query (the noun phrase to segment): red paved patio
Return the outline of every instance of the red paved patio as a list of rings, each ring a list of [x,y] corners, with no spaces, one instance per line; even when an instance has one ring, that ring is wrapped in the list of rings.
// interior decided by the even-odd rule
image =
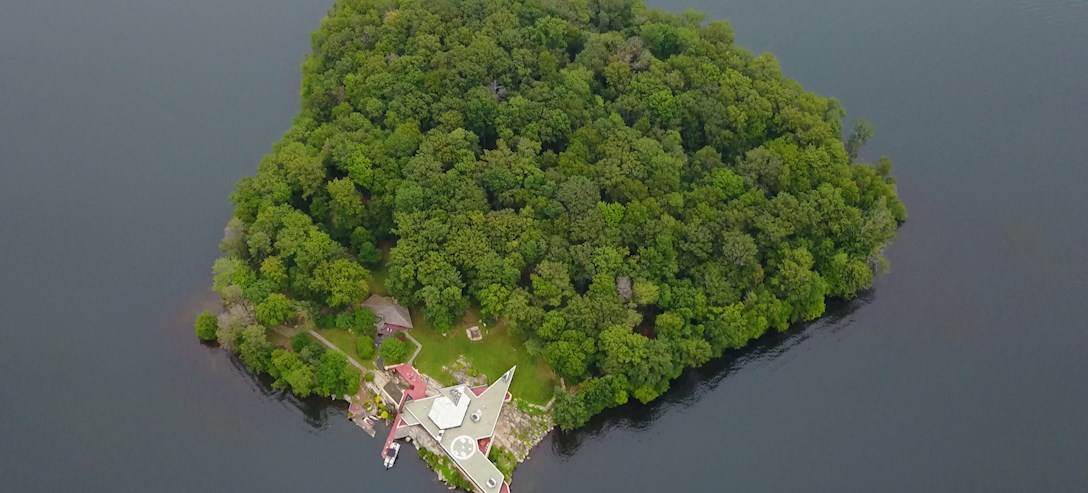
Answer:
[[[397,374],[406,380],[410,387],[406,392],[412,399],[420,399],[426,397],[426,383],[414,367],[410,364],[405,363],[393,367]]]
[[[385,443],[381,451],[381,455],[384,461],[388,449],[394,440],[397,429],[400,425],[401,421],[400,412],[408,398],[419,399],[426,397],[426,385],[424,380],[413,366],[407,363],[394,366],[392,369],[408,383],[410,387],[406,390],[396,408],[396,415]]]

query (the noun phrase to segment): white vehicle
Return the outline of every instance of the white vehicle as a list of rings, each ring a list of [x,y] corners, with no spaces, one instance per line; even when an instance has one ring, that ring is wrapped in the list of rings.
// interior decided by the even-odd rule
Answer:
[[[400,444],[394,441],[386,450],[384,465],[386,469],[393,467],[400,449]]]

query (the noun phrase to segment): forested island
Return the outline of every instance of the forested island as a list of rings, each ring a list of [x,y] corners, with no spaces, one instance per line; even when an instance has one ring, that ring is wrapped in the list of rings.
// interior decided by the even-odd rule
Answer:
[[[359,305],[373,294],[388,294],[413,312],[423,372],[442,373],[466,326],[483,324],[490,353],[503,352],[521,364],[512,392],[546,408],[559,428],[574,429],[607,407],[656,399],[685,368],[697,367],[770,331],[822,316],[827,298],[853,298],[887,267],[882,252],[906,217],[886,158],[873,165],[853,162],[872,130],[862,122],[843,143],[843,109],[837,101],[811,93],[783,75],[773,54],[755,55],[736,45],[730,25],[692,10],[672,15],[629,0],[338,0],[312,37],[312,53],[303,64],[301,109],[282,139],[230,196],[235,209],[215,264],[213,286],[228,307],[220,314],[203,313],[197,323],[197,335],[234,349],[248,365],[301,396],[355,394],[378,353],[385,363],[405,360],[416,347],[395,336],[375,346],[374,314]],[[487,355],[453,354],[462,365],[488,367]],[[344,351],[326,351],[307,334],[315,330]]]

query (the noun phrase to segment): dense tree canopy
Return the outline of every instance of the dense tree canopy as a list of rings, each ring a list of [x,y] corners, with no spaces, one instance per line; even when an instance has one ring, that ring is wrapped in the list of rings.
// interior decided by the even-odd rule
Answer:
[[[699,365],[774,328],[821,316],[826,297],[850,298],[870,286],[883,263],[882,251],[905,216],[886,159],[875,166],[851,163],[872,128],[862,123],[846,147],[841,140],[843,111],[838,102],[808,92],[782,74],[772,54],[754,55],[733,43],[733,30],[723,21],[705,22],[700,12],[664,13],[630,0],[340,0],[312,37],[313,51],[303,65],[301,112],[252,177],[242,178],[231,198],[237,209],[215,269],[215,287],[227,298],[256,304],[260,318],[271,324],[289,316],[279,295],[318,307],[351,308],[368,295],[369,268],[383,263],[379,245],[390,245],[385,285],[401,302],[419,307],[438,330],[448,330],[474,304],[489,318],[501,318],[526,337],[575,392],[557,400],[556,419],[564,427],[578,426],[589,415],[633,397],[645,403],[659,395],[684,368]],[[275,352],[257,361],[287,385],[325,394],[330,390],[288,356]]]

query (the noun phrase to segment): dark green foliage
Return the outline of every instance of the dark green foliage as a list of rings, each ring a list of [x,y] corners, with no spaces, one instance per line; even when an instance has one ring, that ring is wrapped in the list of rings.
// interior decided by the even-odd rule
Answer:
[[[353,394],[358,391],[360,384],[359,374],[350,367],[346,355],[335,351],[328,351],[321,356],[315,368],[315,392],[319,395],[327,397],[335,397]]]
[[[376,326],[375,328],[376,316],[368,309],[364,308],[360,308],[353,311],[345,311],[338,314],[335,318],[334,327],[349,330],[353,335],[374,337],[376,333]]]
[[[298,332],[292,339],[292,350],[297,353],[302,360],[308,363],[315,363],[326,351],[325,347],[313,339],[305,332]]]
[[[591,415],[585,407],[584,401],[580,395],[576,394],[570,394],[557,388],[555,399],[553,406],[553,416],[556,424],[563,430],[570,430],[584,425],[588,420]]]
[[[195,321],[195,331],[198,338],[204,341],[211,341],[216,340],[218,327],[218,323],[216,315],[209,311],[202,311],[197,317]]]
[[[403,339],[396,337],[388,337],[383,339],[380,348],[380,354],[383,360],[384,364],[388,365],[392,364],[401,363],[407,360],[414,348],[410,343]]]
[[[301,398],[305,398],[313,393],[315,374],[313,366],[302,360],[297,353],[281,349],[275,349],[272,353],[269,371],[270,375],[275,378],[273,386],[279,389],[289,389]]]
[[[417,453],[433,470],[438,472],[447,483],[454,488],[458,488],[465,491],[475,491],[474,485],[465,478],[458,468],[454,465],[450,459],[444,455],[434,453],[425,448],[420,448]]]
[[[369,309],[363,308],[355,311],[355,317],[352,326],[349,330],[356,335],[374,337],[376,332],[376,325],[377,317]]]
[[[354,326],[354,322],[355,316],[354,312],[349,311],[345,311],[336,315],[334,324],[336,328],[349,329]]]
[[[370,267],[384,263],[379,245],[391,245],[384,284],[395,298],[420,310],[440,332],[460,322],[472,303],[489,319],[505,319],[576,391],[558,395],[555,420],[567,429],[630,397],[646,402],[661,394],[685,367],[698,366],[765,333],[821,316],[826,297],[849,298],[870,287],[885,262],[882,252],[906,216],[886,159],[875,166],[851,162],[873,131],[861,122],[845,146],[841,140],[844,112],[837,101],[814,95],[783,76],[772,54],[755,55],[733,44],[733,31],[725,21],[704,22],[702,14],[653,11],[633,0],[540,2],[495,0],[430,3],[339,0],[313,37],[313,53],[303,65],[302,108],[290,130],[231,196],[236,208],[212,284],[228,302],[247,302],[260,307],[278,294],[317,305],[318,326],[339,325],[366,336],[366,324],[348,316],[369,293]],[[387,363],[404,359],[414,347],[388,338],[380,350]],[[286,373],[312,392],[303,372]],[[321,355],[299,350],[300,361],[313,362]]]
[[[497,445],[492,444],[488,457],[505,478],[509,479],[517,465],[517,461],[513,453]]]

